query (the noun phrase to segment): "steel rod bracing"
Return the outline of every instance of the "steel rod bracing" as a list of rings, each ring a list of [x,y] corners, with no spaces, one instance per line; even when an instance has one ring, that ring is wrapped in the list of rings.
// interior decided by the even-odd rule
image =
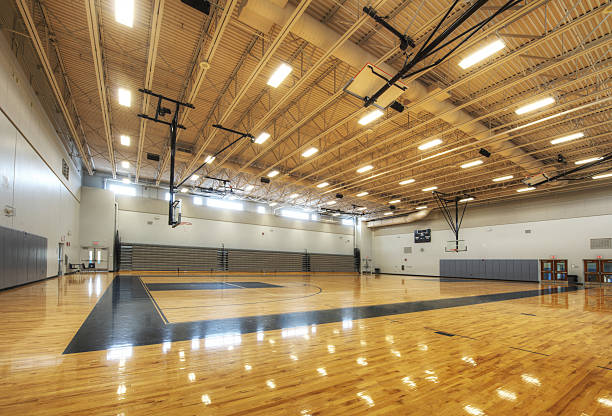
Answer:
[[[446,194],[438,191],[432,191],[437,204],[451,230],[455,236],[455,249],[459,251],[459,234],[463,219],[467,208],[468,200],[472,196],[465,194],[459,196],[455,196],[451,198]],[[464,203],[462,209],[458,206],[463,199]]]

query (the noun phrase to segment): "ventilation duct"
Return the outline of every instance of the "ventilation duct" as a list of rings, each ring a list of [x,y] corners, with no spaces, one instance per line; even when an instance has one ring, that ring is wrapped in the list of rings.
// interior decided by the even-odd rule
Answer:
[[[431,209],[426,209],[413,213],[403,216],[393,218],[376,220],[367,222],[367,228],[377,228],[395,225],[398,225],[410,223],[422,220],[431,213]]]

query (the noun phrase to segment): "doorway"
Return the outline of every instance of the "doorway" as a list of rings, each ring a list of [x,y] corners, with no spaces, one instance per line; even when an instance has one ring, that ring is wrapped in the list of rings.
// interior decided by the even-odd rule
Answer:
[[[60,242],[58,245],[58,276],[60,276],[64,275],[64,243]]]
[[[568,261],[565,259],[552,259],[550,260],[540,260],[541,281],[567,281],[567,274],[568,266],[567,268]]]

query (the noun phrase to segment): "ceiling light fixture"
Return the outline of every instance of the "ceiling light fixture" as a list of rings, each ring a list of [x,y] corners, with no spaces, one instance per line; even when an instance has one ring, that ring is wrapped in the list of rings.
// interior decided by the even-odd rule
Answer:
[[[128,146],[130,146],[131,141],[130,136],[125,135],[121,135],[120,137],[120,141],[121,145]]]
[[[557,144],[566,142],[584,137],[584,133],[580,132],[572,134],[566,136],[551,140],[550,144]]]
[[[325,203],[328,205],[332,205],[336,204],[336,201],[334,200],[332,200]]]
[[[131,183],[129,179],[130,178],[123,178],[122,181],[122,183],[126,184],[130,184]]]
[[[209,164],[213,162],[213,161],[217,158],[211,155],[208,155],[205,159],[204,163]]]
[[[599,179],[608,178],[612,177],[612,173],[605,173],[607,174],[596,175],[591,178],[593,179]]]
[[[477,160],[476,160],[462,164],[461,167],[462,169],[473,167],[482,164],[483,162],[483,161],[479,159]]]
[[[587,164],[588,163],[597,161],[603,159],[603,157],[592,157],[594,158],[590,158],[581,160],[574,162],[577,165]]]
[[[115,0],[115,18],[117,22],[124,25],[129,27],[133,27],[134,11],[134,0]]]
[[[319,183],[319,184],[315,186],[318,188],[323,188],[329,185],[329,183],[327,182],[321,182],[323,183]]]
[[[491,181],[495,182],[499,182],[508,180],[513,179],[513,175],[506,175],[501,177],[495,178]]]
[[[276,176],[280,173],[278,170],[273,170],[266,175],[271,178],[272,178]]]
[[[357,197],[361,197],[365,196],[369,194],[367,191],[362,191],[364,192],[361,192],[356,195]]]
[[[268,205],[272,207],[277,205],[277,202],[270,202]]]
[[[296,193],[294,193],[288,196],[290,197],[287,198],[291,199],[294,199],[298,197],[300,195]]]
[[[249,184],[249,186],[248,184],[245,188],[245,191],[248,192],[254,189],[254,185]]]
[[[130,107],[131,105],[131,91],[123,88],[119,88],[118,91],[118,100],[119,104],[126,107]]]
[[[357,169],[356,173],[363,173],[369,171],[373,169],[373,166],[371,165],[367,165]]]
[[[357,207],[356,210],[358,211],[362,211],[368,209],[365,207]]]
[[[428,187],[421,190],[424,192],[432,191],[438,189],[438,187],[436,186],[431,186],[433,187]]]
[[[418,146],[418,149],[421,150],[426,150],[430,148],[434,147],[444,142],[440,139],[435,139],[428,142],[422,144]]]
[[[384,115],[384,112],[378,109],[375,109],[361,118],[358,122],[361,125],[366,125],[370,123]]]
[[[399,199],[395,199],[390,201],[389,200],[389,204],[396,204],[401,202],[401,200]]]
[[[199,178],[199,175],[195,174],[193,175],[192,175],[190,179],[195,181],[196,180],[200,179]]]
[[[270,134],[266,132],[263,132],[259,134],[254,143],[259,144],[263,144],[270,136]]]
[[[286,63],[282,63],[275,71],[269,79],[266,84],[276,89],[285,79],[292,71],[292,67]]]
[[[131,166],[130,165],[129,161],[122,161],[121,163],[121,167],[125,169],[127,169]]]
[[[399,185],[406,185],[412,183],[416,182],[415,181],[415,179],[406,179],[408,180],[404,180],[400,182],[399,181]]]
[[[465,202],[472,201],[475,199],[472,197],[467,197],[469,198],[460,199],[459,202]]]
[[[382,215],[387,216],[391,215],[394,213],[392,212],[386,212]]]
[[[427,209],[427,205],[423,205],[425,206],[418,206],[414,209],[419,210]]]
[[[463,69],[466,69],[483,60],[504,48],[507,45],[501,40],[499,39],[485,46],[471,54],[459,62],[459,66]]]
[[[306,158],[311,156],[318,152],[318,149],[314,147],[312,147],[302,153],[302,156]]]
[[[536,101],[518,108],[514,111],[517,115],[521,115],[541,108],[555,103],[555,99],[552,97],[546,97]]]
[[[517,193],[518,192],[520,193],[529,191],[537,189],[534,187],[527,187],[523,188],[517,189]]]

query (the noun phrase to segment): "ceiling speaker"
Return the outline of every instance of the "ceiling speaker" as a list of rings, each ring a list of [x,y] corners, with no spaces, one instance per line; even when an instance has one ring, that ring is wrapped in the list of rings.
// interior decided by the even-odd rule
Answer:
[[[336,198],[341,199],[343,198],[343,194],[339,193],[337,193],[336,196]]]
[[[266,177],[261,177],[261,179],[260,179],[262,183],[268,184],[270,183],[270,179]]]
[[[491,156],[491,153],[485,149],[483,148],[482,147],[479,151],[479,152],[482,156],[487,157],[487,158]]]

